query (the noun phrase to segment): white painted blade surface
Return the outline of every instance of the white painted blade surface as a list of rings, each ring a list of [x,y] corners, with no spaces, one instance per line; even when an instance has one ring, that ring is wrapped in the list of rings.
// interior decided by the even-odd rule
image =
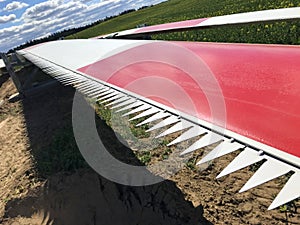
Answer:
[[[300,172],[299,170],[294,174],[292,176],[283,188],[269,207],[268,210],[271,210],[276,208],[288,202],[300,197],[300,186],[299,182],[300,178]]]
[[[201,127],[196,126],[194,127],[193,127],[187,131],[185,132],[174,140],[167,145],[168,146],[170,146],[192,138],[205,133],[209,132],[208,130]]]
[[[259,152],[253,149],[247,147],[244,151],[243,151],[226,167],[217,177],[217,179],[224,176],[229,174],[246,167],[251,165],[260,161],[264,158]]]
[[[122,117],[123,117],[136,113],[146,110],[150,108],[151,108],[151,106],[147,104],[144,104],[140,106],[122,115]]]
[[[103,102],[101,101],[115,96],[119,93],[114,91],[112,93],[99,98],[99,101]]]
[[[100,88],[97,90],[98,91],[92,94],[87,94],[92,97],[98,96],[99,97],[102,95],[100,94],[109,90],[109,88],[103,87],[101,88]]]
[[[182,121],[176,124],[167,130],[157,136],[156,137],[156,138],[160,138],[176,132],[192,127],[194,124],[190,122],[183,120]]]
[[[285,174],[292,170],[292,168],[288,165],[277,160],[276,159],[268,158],[267,160],[256,172],[248,181],[242,188],[239,192],[243,192],[259,185],[269,181]]]
[[[170,113],[160,112],[156,114],[147,119],[140,123],[136,125],[136,127],[149,123],[153,122],[157,120],[165,118],[169,116],[171,116],[171,114]]]
[[[154,107],[153,107],[149,109],[130,119],[128,120],[131,121],[147,116],[160,112],[160,110]]]
[[[132,105],[138,101],[135,99],[130,98],[130,99],[123,102],[123,101],[120,103],[116,105],[115,105],[112,107],[110,108],[113,109],[120,108],[120,107]],[[120,110],[122,109],[118,109]],[[116,112],[118,112],[117,110]]]
[[[143,103],[143,102],[135,100],[133,100],[133,103],[122,108],[116,111],[117,113],[128,110],[133,108],[138,107],[144,104]]]
[[[193,144],[187,149],[180,154],[181,155],[183,155],[192,152],[196,150],[207,146],[213,144],[222,140],[224,140],[224,137],[222,135],[216,134],[212,132],[210,132],[208,133]]]
[[[129,100],[132,100],[132,98],[125,96],[121,98],[113,101],[114,102],[110,102],[110,103],[105,105],[106,107],[118,104],[119,103],[123,103]]]
[[[146,132],[149,132],[157,129],[162,128],[164,127],[180,121],[180,119],[178,119],[178,117],[172,115],[172,116],[169,117],[165,119],[159,123],[147,130]]]
[[[94,87],[89,90],[85,91],[80,91],[86,95],[96,94],[98,91],[96,91],[100,89],[99,88],[95,86],[96,87]],[[100,92],[99,94],[101,96],[102,96]]]
[[[109,90],[103,92],[99,94],[99,97],[105,96],[110,94],[115,92],[114,91],[114,90],[109,89]]]
[[[245,146],[236,142],[231,142],[231,140],[227,140],[222,142],[219,145],[211,151],[203,158],[196,164],[199,165],[215,159],[225,155],[233,152],[244,147]]]
[[[113,101],[114,100],[120,99],[126,95],[120,94],[118,94],[114,96],[103,101],[101,101],[102,104]]]

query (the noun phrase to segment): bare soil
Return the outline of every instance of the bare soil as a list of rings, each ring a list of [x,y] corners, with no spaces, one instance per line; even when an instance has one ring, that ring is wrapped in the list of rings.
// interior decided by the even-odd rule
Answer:
[[[74,89],[58,85],[36,96],[12,102],[8,101],[9,96],[17,92],[9,77],[0,76],[0,224],[26,224],[30,225],[39,224],[101,224],[105,225],[114,224],[130,225],[187,224],[300,224],[299,201],[294,201],[294,205],[285,209],[267,210],[273,199],[283,185],[285,178],[279,178],[239,195],[238,191],[253,173],[254,169],[246,168],[216,181],[215,178],[237,153],[232,154],[215,161],[204,170],[190,166],[186,166],[170,178],[162,183],[145,187],[130,187],[117,184],[103,178],[88,167],[67,171],[63,171],[45,175],[40,170],[40,155],[42,151],[46,151],[57,133],[65,126],[71,126],[71,109]],[[117,142],[117,148],[125,151],[124,155],[132,158],[139,163],[132,151],[118,142],[116,135],[105,123],[100,121],[100,129],[105,130],[106,139],[111,142]],[[153,154],[149,165],[166,152],[163,148]],[[203,154],[203,150],[194,153],[195,157]]]

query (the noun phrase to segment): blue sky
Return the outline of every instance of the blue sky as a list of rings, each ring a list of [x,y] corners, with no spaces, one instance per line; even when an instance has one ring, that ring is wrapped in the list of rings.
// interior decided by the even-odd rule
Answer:
[[[0,52],[5,52],[10,49],[24,43],[29,40],[46,36],[57,31],[70,28],[77,27],[88,24],[99,19],[105,18],[107,16],[115,15],[127,9],[138,8],[145,5],[150,5],[159,3],[165,0],[45,0],[15,0],[11,1],[7,0],[0,0]]]

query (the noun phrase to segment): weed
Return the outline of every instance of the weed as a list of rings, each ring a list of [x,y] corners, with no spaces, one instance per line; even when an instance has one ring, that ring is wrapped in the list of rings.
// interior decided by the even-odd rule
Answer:
[[[168,139],[164,138],[160,143],[160,146],[167,146],[170,141]],[[167,151],[172,151],[170,149]]]
[[[150,137],[150,133],[145,131],[149,129],[149,128],[148,124],[140,125],[142,126],[136,126],[140,123],[146,119],[144,118],[139,118],[141,119],[137,119],[130,122],[130,128],[133,135],[138,138],[146,138]]]
[[[168,159],[168,158],[170,154],[171,152],[172,154],[172,152],[170,148],[165,148],[167,149],[163,152],[162,156],[163,160]]]
[[[194,158],[190,158],[186,163],[186,167],[194,171],[195,169],[196,171],[195,159]]]
[[[138,158],[141,162],[142,163],[145,165],[147,165],[151,160],[151,153],[148,151],[140,151],[142,152],[138,152],[137,155]]]

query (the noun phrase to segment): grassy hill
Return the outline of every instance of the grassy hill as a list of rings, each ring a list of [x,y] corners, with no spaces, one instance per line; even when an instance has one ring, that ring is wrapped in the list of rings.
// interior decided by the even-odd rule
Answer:
[[[261,10],[300,6],[299,0],[249,0],[251,1],[239,0],[170,0],[157,5],[117,17],[99,24],[68,37],[66,39],[77,38],[88,38],[100,35],[133,28],[140,24],[152,25],[157,24],[184,20],[228,14]],[[286,22],[236,26],[210,29],[199,31],[177,32],[178,33],[162,34],[153,36],[154,39],[175,40],[207,41],[230,42],[263,43],[298,44],[300,44],[300,21]]]

